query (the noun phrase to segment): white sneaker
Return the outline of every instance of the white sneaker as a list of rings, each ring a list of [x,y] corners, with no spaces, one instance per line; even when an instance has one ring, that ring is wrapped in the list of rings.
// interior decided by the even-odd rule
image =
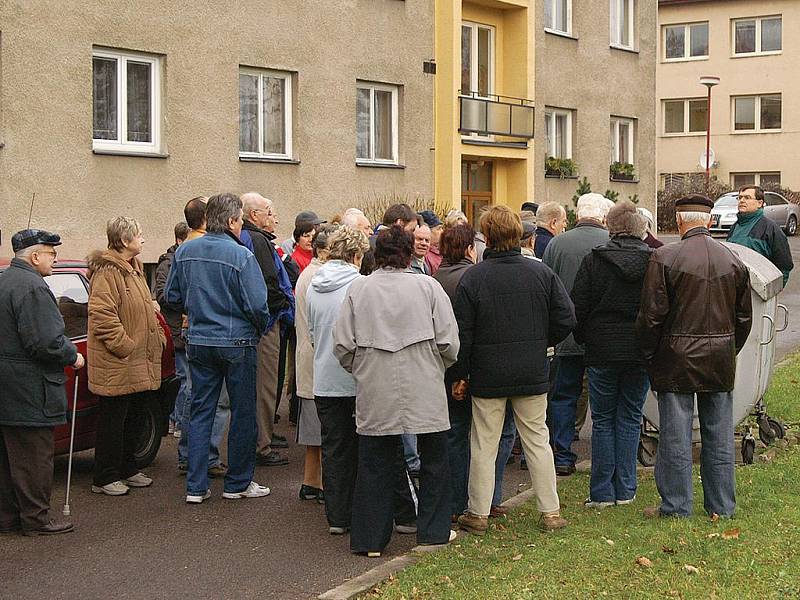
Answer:
[[[625,500],[617,500],[616,503],[618,505],[627,505],[631,504],[635,501],[636,497],[635,494],[632,498]]]
[[[253,481],[251,481],[247,488],[240,492],[224,492],[222,496],[226,499],[255,498],[266,496],[270,494],[270,490],[268,487],[262,486]]]
[[[141,472],[140,472],[122,481],[124,484],[130,487],[148,487],[153,483],[153,479],[148,477]]]
[[[587,498],[584,503],[584,508],[605,508],[615,506],[615,502],[611,501],[593,501],[589,498]]]
[[[104,494],[111,496],[118,496],[127,494],[130,488],[121,481],[117,481],[101,486],[92,485],[91,490],[93,493]]]
[[[211,497],[211,493],[210,489],[203,495],[187,495],[185,500],[187,504],[188,503],[199,504]]]

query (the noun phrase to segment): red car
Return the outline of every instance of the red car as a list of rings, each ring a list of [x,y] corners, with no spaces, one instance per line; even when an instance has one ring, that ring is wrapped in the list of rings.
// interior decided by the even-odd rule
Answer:
[[[167,345],[162,355],[162,382],[159,389],[151,394],[147,401],[136,405],[133,417],[141,421],[141,434],[135,453],[137,465],[142,468],[153,462],[159,450],[162,437],[167,433],[169,416],[172,411],[179,385],[175,372],[174,351],[170,330],[161,314],[157,312],[157,318],[166,335]],[[87,359],[87,338],[89,283],[86,277],[87,265],[84,261],[60,260],[55,264],[52,275],[44,278],[55,296],[65,323],[65,332]],[[65,370],[67,376],[66,391],[68,399],[67,423],[55,428],[55,454],[69,453],[70,423],[72,417],[75,379],[78,375],[78,394],[75,430],[74,451],[80,451],[94,448],[97,424],[98,397],[89,391],[86,368],[76,372],[68,366]],[[9,260],[0,260],[0,273],[8,266]]]

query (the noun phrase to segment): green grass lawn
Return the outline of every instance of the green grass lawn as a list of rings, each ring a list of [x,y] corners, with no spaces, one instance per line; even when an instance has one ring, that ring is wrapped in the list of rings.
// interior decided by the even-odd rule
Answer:
[[[737,511],[735,519],[712,521],[703,512],[699,475],[696,480],[695,516],[689,519],[643,519],[642,508],[657,504],[658,498],[652,473],[641,474],[636,503],[602,510],[585,509],[582,504],[588,493],[588,474],[578,474],[558,483],[563,513],[571,525],[564,531],[544,535],[537,528],[538,513],[531,502],[519,508],[482,538],[466,535],[443,551],[429,555],[370,593],[373,598],[555,598],[800,598],[800,448],[795,445],[780,453],[771,463],[737,467]],[[800,354],[795,354],[776,369],[766,400],[770,415],[794,424],[793,432],[800,421]],[[636,563],[641,556],[647,559],[649,567]]]

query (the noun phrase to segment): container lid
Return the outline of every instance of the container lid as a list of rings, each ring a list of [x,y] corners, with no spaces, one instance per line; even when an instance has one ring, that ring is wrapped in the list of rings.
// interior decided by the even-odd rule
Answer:
[[[765,301],[777,296],[783,288],[783,276],[780,270],[767,258],[751,249],[741,245],[727,242],[723,242],[748,268],[750,275],[750,284],[753,290]]]

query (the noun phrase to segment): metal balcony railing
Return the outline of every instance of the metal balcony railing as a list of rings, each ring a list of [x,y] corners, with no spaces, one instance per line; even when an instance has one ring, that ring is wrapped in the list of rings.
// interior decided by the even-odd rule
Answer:
[[[465,91],[459,90],[460,119],[459,132],[466,134],[476,134],[484,136],[495,135],[529,139],[534,137],[534,104],[532,100],[494,94],[480,94],[474,91]]]

